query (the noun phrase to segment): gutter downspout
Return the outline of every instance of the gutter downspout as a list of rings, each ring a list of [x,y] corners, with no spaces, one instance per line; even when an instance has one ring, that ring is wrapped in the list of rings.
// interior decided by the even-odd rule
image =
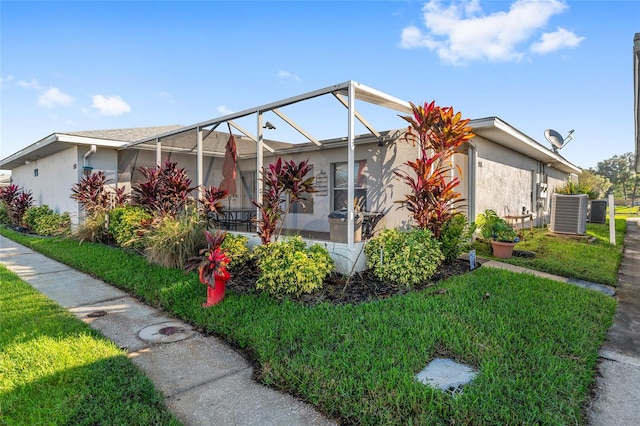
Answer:
[[[468,184],[467,188],[468,194],[468,215],[467,219],[469,223],[475,222],[476,210],[476,158],[477,156],[476,147],[474,143],[470,141],[468,144]]]
[[[97,147],[95,144],[92,144],[89,150],[83,157],[83,171],[87,170],[89,166],[88,165],[88,158],[94,154],[96,153]]]

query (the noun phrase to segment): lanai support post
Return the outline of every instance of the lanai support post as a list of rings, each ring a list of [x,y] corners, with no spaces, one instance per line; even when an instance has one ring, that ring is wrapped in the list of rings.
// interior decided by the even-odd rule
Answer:
[[[261,177],[261,172],[263,168],[263,155],[264,151],[263,138],[263,130],[262,112],[259,110],[257,110],[257,136],[256,169],[256,201],[261,203],[263,202],[262,198],[263,184]],[[260,210],[256,207],[256,219],[259,220],[261,219],[261,214]]]
[[[203,199],[203,147],[202,128],[198,127],[196,129],[197,155],[197,179],[198,191],[197,189],[198,196],[198,200],[202,201]]]
[[[348,205],[347,241],[350,249],[353,249],[354,245],[354,224],[355,220],[354,203],[355,191],[354,193],[355,174],[354,170],[355,158],[355,145],[354,141],[355,133],[355,87],[352,81],[348,84],[348,138],[347,142],[348,158],[348,193],[347,191]]]
[[[161,166],[162,162],[162,146],[161,142],[159,138],[156,138],[156,164],[157,166]]]

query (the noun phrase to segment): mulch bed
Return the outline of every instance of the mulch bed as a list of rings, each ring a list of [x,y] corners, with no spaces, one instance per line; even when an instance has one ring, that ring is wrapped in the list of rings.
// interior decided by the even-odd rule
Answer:
[[[298,297],[291,296],[291,299],[308,306],[312,306],[324,302],[336,304],[358,304],[374,300],[388,298],[395,295],[405,294],[416,291],[420,291],[436,285],[441,281],[469,272],[469,260],[459,259],[452,263],[441,265],[429,282],[410,287],[382,282],[369,270],[354,274],[350,279],[342,274],[332,273],[324,282],[322,289],[311,294],[304,294]],[[257,292],[255,285],[258,275],[258,270],[254,263],[250,263],[238,271],[234,271],[231,278],[228,282],[226,288],[237,294],[252,294]],[[433,289],[434,294],[442,291]],[[476,263],[477,267],[481,264]]]

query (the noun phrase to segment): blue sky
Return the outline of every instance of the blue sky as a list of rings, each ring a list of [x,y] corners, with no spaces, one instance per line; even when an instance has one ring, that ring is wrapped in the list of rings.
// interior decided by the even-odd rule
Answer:
[[[433,100],[441,106],[451,106],[468,118],[497,116],[548,147],[543,130],[550,128],[565,134],[575,128],[574,138],[562,151],[563,156],[580,167],[594,167],[599,161],[634,150],[632,49],[634,33],[640,32],[640,1],[567,1],[555,0],[455,1],[415,1],[157,2],[18,2],[0,1],[0,159],[55,132],[180,124],[187,125],[350,80],[354,80],[415,104]],[[313,131],[344,129],[344,123],[320,104],[304,112],[305,117],[291,117],[309,125]],[[379,129],[404,127],[404,122],[392,111],[374,111]]]

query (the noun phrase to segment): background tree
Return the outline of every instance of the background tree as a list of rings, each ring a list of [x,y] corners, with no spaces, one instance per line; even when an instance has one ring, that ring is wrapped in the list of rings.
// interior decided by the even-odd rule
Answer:
[[[634,154],[630,152],[620,155],[615,155],[608,159],[598,162],[595,170],[591,169],[589,171],[608,179],[613,185],[608,192],[613,192],[616,198],[623,198],[625,201],[631,198],[631,203],[635,201],[636,196],[640,182],[640,177],[635,173],[634,166]]]

